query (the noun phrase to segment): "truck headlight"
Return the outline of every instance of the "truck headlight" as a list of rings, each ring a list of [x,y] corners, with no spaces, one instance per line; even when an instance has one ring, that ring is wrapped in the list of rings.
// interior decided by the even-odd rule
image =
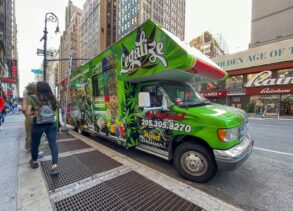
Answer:
[[[234,127],[236,128],[224,129],[219,129],[218,131],[218,135],[219,139],[223,142],[230,142],[230,141],[239,137],[239,131],[238,127]]]

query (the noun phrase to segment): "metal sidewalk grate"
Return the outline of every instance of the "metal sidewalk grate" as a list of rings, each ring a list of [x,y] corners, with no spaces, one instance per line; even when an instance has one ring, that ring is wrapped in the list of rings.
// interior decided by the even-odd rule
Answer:
[[[74,155],[79,161],[85,165],[95,174],[99,173],[112,169],[116,168],[122,165],[122,164],[116,161],[102,153],[98,151],[94,151],[90,152],[77,154]]]
[[[63,186],[73,183],[86,178],[92,176],[93,174],[87,167],[82,164],[73,156],[69,156],[67,157],[63,157],[59,158],[58,168],[59,168],[61,172],[59,176],[57,177],[53,177],[50,175],[51,165],[51,161],[42,161],[40,162],[48,185],[49,190],[51,191]]]
[[[67,210],[143,210],[141,211],[150,210],[164,210],[168,211],[173,210],[175,211],[180,210],[188,211],[189,210],[194,210],[199,211],[204,209],[184,199],[137,173],[133,171],[100,184],[67,198],[55,203],[56,210],[60,211]]]
[[[74,141],[66,142],[57,142],[59,154],[60,153],[71,151],[78,150],[86,148],[90,148],[92,147],[83,142],[79,140],[72,140]],[[48,144],[46,144],[45,147],[45,151],[44,155],[51,155],[50,149]]]
[[[123,165],[118,162],[98,151],[92,151],[90,152],[76,154],[65,157],[60,157],[58,165],[61,173],[58,177],[51,177],[50,174],[51,165],[51,161],[41,161],[41,166],[42,166],[49,190],[54,190],[58,188],[62,187],[94,175],[95,174],[103,172],[117,167]]]

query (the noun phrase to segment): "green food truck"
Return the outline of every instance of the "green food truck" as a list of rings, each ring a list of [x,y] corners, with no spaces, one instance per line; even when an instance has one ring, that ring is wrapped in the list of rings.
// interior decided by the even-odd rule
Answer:
[[[129,148],[132,147],[162,158],[168,160],[173,160],[175,167],[183,177],[196,182],[205,182],[212,179],[218,169],[231,170],[238,166],[246,160],[252,152],[253,142],[247,133],[248,125],[247,114],[242,110],[222,105],[212,103],[200,95],[196,90],[200,84],[212,81],[225,80],[228,74],[208,58],[196,49],[189,46],[167,31],[148,20],[143,24],[90,61],[71,73],[69,81],[69,98],[68,110],[69,122],[81,133],[91,133]]]

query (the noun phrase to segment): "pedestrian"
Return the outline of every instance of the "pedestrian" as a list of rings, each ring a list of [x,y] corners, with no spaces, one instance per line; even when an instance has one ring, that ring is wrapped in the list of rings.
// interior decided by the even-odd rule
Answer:
[[[33,104],[31,96],[36,95],[37,91],[36,87],[36,83],[29,83],[26,87],[25,92],[25,96],[23,101],[22,110],[25,116],[25,122],[24,120],[26,134],[25,143],[25,150],[26,148],[27,152],[31,152],[31,131],[33,120],[33,116],[29,115],[26,115],[25,112],[27,108],[27,106]],[[43,156],[43,152],[45,148],[44,146],[45,144],[45,137],[44,132],[42,135],[40,144],[39,149],[38,158],[44,157]]]
[[[4,112],[5,108],[5,104],[4,100],[0,94],[0,131],[3,130],[3,126],[2,125],[4,121],[4,120],[3,117],[4,119],[2,112]]]
[[[22,107],[21,103],[20,105],[19,103],[17,106],[17,112],[18,114],[21,113]]]
[[[27,105],[25,113],[27,115],[33,116],[33,120],[31,133],[32,141],[31,155],[30,166],[34,169],[39,167],[38,161],[38,148],[40,143],[41,135],[45,132],[48,140],[52,156],[52,165],[50,174],[54,176],[59,175],[58,165],[58,147],[56,143],[56,125],[54,113],[57,109],[57,103],[55,98],[50,87],[47,82],[42,81],[37,82],[37,95],[31,96],[31,104]]]

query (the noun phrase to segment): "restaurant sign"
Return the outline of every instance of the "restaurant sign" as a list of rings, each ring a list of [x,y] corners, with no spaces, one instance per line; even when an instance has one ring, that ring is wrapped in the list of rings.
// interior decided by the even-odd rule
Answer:
[[[227,96],[227,91],[223,90],[215,90],[217,91],[213,91],[202,93],[203,96],[207,98],[218,97],[223,97]]]
[[[270,71],[264,71],[255,75],[251,80],[247,82],[246,87],[252,87],[265,86],[282,85],[286,85],[293,84],[293,77],[287,77],[271,78],[272,74],[272,72]]]
[[[227,71],[233,70],[237,70],[252,67],[264,65],[277,63],[287,61],[292,61],[293,51],[293,39],[289,39],[269,44],[258,47],[252,48],[248,50],[240,52],[233,54],[229,54],[218,57],[212,59],[216,64],[222,68]]]
[[[288,85],[287,86],[283,86],[267,87],[257,87],[247,88],[246,91],[246,95],[248,96],[262,94],[288,94],[293,93],[293,87]]]

